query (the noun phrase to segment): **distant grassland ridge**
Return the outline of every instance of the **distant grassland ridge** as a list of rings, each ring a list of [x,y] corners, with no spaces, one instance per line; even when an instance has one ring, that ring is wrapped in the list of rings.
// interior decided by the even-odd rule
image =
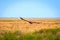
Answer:
[[[39,22],[39,24],[36,24],[36,23],[30,24],[29,23],[18,18],[18,19],[16,19],[16,20],[14,19],[14,20],[10,20],[10,19],[7,20],[7,19],[0,19],[0,30],[3,30],[7,32],[7,31],[10,31],[11,32],[19,31],[23,33],[32,33],[32,32],[38,31],[42,29],[54,29],[54,28],[60,28],[60,20],[59,19],[49,19],[47,20],[47,19],[39,19],[38,21],[37,19],[26,19],[27,20],[32,22]],[[25,19],[25,18],[24,18]],[[12,30],[12,31],[11,31]]]

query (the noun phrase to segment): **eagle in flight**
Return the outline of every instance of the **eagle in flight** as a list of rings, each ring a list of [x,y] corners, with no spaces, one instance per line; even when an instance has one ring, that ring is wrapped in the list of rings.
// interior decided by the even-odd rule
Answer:
[[[21,17],[20,18],[20,19],[25,21],[31,24],[35,23],[38,24],[40,23],[38,22],[33,22],[26,20]]]

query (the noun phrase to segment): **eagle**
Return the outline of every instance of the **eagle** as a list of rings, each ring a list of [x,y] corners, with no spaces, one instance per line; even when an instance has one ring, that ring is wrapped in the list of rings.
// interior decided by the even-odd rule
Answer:
[[[34,23],[39,24],[39,22],[33,22],[26,20],[21,17],[20,18],[20,19],[29,23],[32,24]]]

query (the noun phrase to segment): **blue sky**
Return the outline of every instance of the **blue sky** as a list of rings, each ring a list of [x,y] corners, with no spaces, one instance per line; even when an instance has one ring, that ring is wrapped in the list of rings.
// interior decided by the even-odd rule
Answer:
[[[0,18],[7,17],[5,18],[16,17],[16,18],[19,17],[32,18],[60,18],[60,0],[0,0]]]

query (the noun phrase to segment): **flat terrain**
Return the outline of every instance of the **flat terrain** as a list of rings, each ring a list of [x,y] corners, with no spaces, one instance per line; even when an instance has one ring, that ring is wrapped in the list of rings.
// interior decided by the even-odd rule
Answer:
[[[38,19],[34,19],[30,20],[32,19],[26,19],[32,22],[38,22],[40,24],[35,23],[31,24],[25,21],[19,19],[17,20],[13,19],[15,20],[10,20],[4,19],[6,20],[2,19],[4,20],[0,19],[0,31],[12,32],[19,31],[23,33],[29,33],[41,30],[42,29],[49,29],[60,28],[60,19],[50,19],[52,20],[48,19],[50,20],[44,19],[46,20],[42,19],[40,19],[36,20]]]

